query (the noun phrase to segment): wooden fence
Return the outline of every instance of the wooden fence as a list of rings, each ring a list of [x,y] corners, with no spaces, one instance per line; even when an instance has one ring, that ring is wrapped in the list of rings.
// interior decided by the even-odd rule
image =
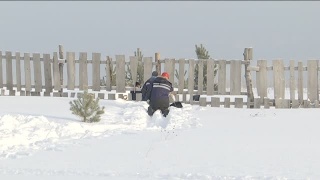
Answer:
[[[253,66],[254,61],[239,60],[207,59],[159,59],[159,53],[153,61],[153,57],[143,57],[144,77],[144,81],[149,78],[153,70],[165,71],[170,74],[170,80],[175,86],[178,99],[186,103],[197,104],[204,106],[209,105],[216,107],[228,107],[233,106],[237,108],[247,107],[251,105],[256,108],[274,106],[278,108],[311,107],[319,107],[318,82],[319,60],[307,60],[305,67],[302,61],[298,62],[291,60],[286,67],[283,60],[272,60],[272,65],[268,66],[268,60],[257,60],[255,66]],[[92,53],[92,58],[88,60],[88,54],[84,52],[80,52],[77,59],[75,52],[67,52],[65,57],[60,53],[54,52],[52,56],[50,54],[30,53],[13,53],[9,51],[3,52],[0,51],[0,88],[6,88],[10,95],[15,95],[17,91],[26,96],[43,94],[45,96],[65,96],[62,91],[64,87],[68,90],[84,90],[88,89],[100,93],[99,97],[105,99],[114,99],[114,95],[108,95],[108,98],[103,96],[103,91],[108,91],[115,90],[117,94],[126,94],[128,90],[132,90],[133,87],[126,86],[126,72],[130,66],[133,82],[137,81],[138,57],[130,56],[127,60],[125,55],[115,55],[115,62],[102,57],[100,53]],[[248,83],[243,80],[247,70],[255,75],[252,81],[257,90],[254,99],[250,102],[246,97],[248,94]],[[197,65],[199,69],[198,74],[198,84],[197,89],[194,89],[194,70]],[[109,70],[115,67],[116,71],[116,86],[111,85],[112,74]],[[271,81],[274,92],[273,97],[269,97],[268,88]],[[192,98],[186,98],[194,95],[201,95],[200,100],[195,102]],[[307,97],[304,97],[304,86],[305,82],[307,86]],[[218,66],[217,74],[214,77],[214,65]],[[105,86],[101,86],[101,80],[103,76],[105,81]],[[204,76],[207,76],[206,88],[204,88]],[[222,101],[217,95],[227,95]],[[290,97],[285,96],[287,88],[290,92]],[[173,76],[177,70],[179,78]],[[205,75],[202,67],[207,67]],[[215,90],[215,83],[217,87]]]

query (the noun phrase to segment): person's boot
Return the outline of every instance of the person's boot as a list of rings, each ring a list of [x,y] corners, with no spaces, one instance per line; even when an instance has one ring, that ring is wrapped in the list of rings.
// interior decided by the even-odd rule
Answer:
[[[148,112],[147,110],[149,116],[152,116],[153,115],[155,111],[150,107],[152,106],[149,106],[148,108]]]
[[[165,109],[161,111],[163,112],[162,113],[165,118],[169,113],[169,109]]]

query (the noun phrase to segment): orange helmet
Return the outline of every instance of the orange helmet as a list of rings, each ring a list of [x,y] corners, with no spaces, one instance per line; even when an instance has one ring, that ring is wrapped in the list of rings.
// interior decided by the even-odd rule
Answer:
[[[169,79],[169,74],[167,72],[163,72],[162,75],[162,77],[165,77]]]

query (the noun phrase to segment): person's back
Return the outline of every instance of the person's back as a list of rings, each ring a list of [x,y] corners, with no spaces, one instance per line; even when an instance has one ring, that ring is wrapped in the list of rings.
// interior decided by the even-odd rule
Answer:
[[[151,117],[156,110],[161,110],[162,114],[165,116],[169,113],[169,109],[168,111],[169,105],[169,95],[173,90],[173,88],[171,82],[167,79],[169,79],[169,74],[165,72],[163,72],[161,77],[157,77],[153,82],[152,85],[152,89],[149,97],[150,97],[148,112],[148,113]]]
[[[161,103],[169,104],[169,95],[172,90],[173,90],[171,82],[170,82],[166,79],[162,77],[158,77],[153,81],[152,85],[153,84],[151,93],[150,98],[150,104],[163,104]]]
[[[152,86],[152,82],[157,78],[158,74],[158,73],[159,72],[156,71],[152,72],[152,77],[149,78],[144,84],[141,90],[142,96],[142,101],[147,101],[149,98]]]

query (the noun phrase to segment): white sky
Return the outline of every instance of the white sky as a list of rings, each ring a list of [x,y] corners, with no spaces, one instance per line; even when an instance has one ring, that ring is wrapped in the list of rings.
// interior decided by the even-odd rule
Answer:
[[[27,96],[0,96],[0,180],[19,180],[23,179],[42,180],[100,180],[105,179],[116,180],[131,179],[154,180],[158,179],[229,180],[282,180],[295,179],[304,180],[320,178],[320,167],[319,122],[320,110],[315,108],[303,109],[247,109],[202,107],[195,105],[184,104],[183,109],[173,108],[165,119],[157,111],[151,119],[146,112],[148,106],[146,102],[136,102],[120,100],[99,100],[100,105],[105,107],[105,113],[101,117],[101,122],[92,124],[80,122],[79,118],[71,114],[69,102],[75,98],[62,98]]]
[[[66,51],[84,52],[100,52],[104,55],[109,55],[113,57],[117,54],[133,55],[137,47],[142,48],[144,56],[154,56],[154,52],[161,52],[161,58],[195,58],[194,45],[202,43],[207,47],[211,56],[215,58],[238,59],[243,58],[242,54],[245,47],[254,47],[254,58],[271,60],[277,58],[303,60],[320,57],[320,26],[318,22],[319,16],[320,2],[225,2],[182,2],[146,2],[142,1],[130,2],[51,2],[47,1],[41,2],[17,2],[0,2],[0,10],[1,24],[0,33],[1,37],[0,44],[0,51],[10,51],[50,53],[57,50],[58,44],[63,44]]]

